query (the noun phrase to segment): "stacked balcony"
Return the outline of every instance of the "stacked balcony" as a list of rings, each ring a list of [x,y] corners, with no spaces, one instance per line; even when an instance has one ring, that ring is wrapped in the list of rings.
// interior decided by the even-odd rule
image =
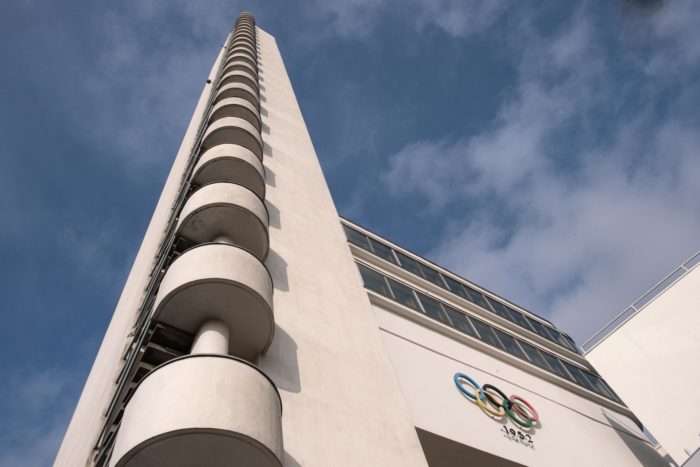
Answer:
[[[236,22],[205,121],[189,183],[191,187],[179,210],[174,227],[172,260],[167,263],[152,303],[151,324],[191,337],[189,351],[148,369],[127,398],[110,461],[110,466],[133,467],[206,465],[216,467],[239,465],[280,466],[282,456],[281,401],[275,385],[255,364],[272,342],[275,327],[273,311],[273,282],[264,262],[269,250],[268,214],[266,209],[255,25],[252,15],[244,12]]]

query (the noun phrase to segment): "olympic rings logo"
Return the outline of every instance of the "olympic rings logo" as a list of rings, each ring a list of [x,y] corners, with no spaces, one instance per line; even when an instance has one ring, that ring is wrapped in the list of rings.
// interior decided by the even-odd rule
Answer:
[[[475,380],[468,376],[459,372],[454,375],[454,382],[458,390],[465,396],[475,403],[485,412],[493,417],[500,418],[506,415],[515,423],[521,427],[527,429],[533,426],[533,424],[539,420],[539,416],[534,407],[520,396],[514,395],[507,397],[505,393],[491,384],[487,384],[480,386]],[[471,389],[465,387],[464,383],[468,384]]]

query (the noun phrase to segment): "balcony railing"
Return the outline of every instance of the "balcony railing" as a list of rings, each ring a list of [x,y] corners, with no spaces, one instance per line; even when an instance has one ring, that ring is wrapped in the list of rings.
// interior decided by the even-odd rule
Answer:
[[[658,296],[668,289],[691,271],[700,263],[700,251],[698,251],[676,269],[655,285],[632,304],[617,315],[580,346],[586,354],[632,318]]]

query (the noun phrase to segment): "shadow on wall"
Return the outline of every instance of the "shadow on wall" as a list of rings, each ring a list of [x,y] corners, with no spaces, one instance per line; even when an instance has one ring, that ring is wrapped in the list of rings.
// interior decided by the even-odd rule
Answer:
[[[266,184],[272,187],[276,187],[276,176],[274,172],[268,167],[264,165],[265,180]]]
[[[271,248],[265,261],[265,264],[272,277],[274,288],[281,291],[288,292],[289,288],[287,272],[287,265],[288,265],[284,259]]]
[[[272,378],[279,390],[296,393],[300,393],[301,387],[297,350],[297,345],[293,338],[281,327],[276,326],[275,333],[272,345],[268,351],[264,363],[265,367],[264,371],[269,372],[270,377]]]
[[[264,155],[269,157],[273,157],[273,150],[271,146],[265,142],[263,140],[263,153]]]
[[[284,452],[284,456],[283,465],[286,467],[302,467],[302,464],[301,464],[290,454],[285,450]]]
[[[642,466],[649,467],[667,467],[676,465],[669,456],[663,457],[649,444],[637,438],[630,434],[628,429],[621,422],[617,421],[615,414],[602,410],[603,414],[617,434],[637,458]]]
[[[269,227],[274,228],[280,230],[281,228],[281,215],[279,209],[273,204],[269,200],[265,200],[265,204],[267,209],[269,222]]]

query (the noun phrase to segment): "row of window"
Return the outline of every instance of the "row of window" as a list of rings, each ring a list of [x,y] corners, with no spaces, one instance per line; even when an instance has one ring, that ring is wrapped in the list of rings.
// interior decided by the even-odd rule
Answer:
[[[359,268],[365,287],[398,302],[431,318],[472,337],[477,338],[514,356],[531,363],[540,368],[544,369],[618,403],[623,403],[602,379],[596,375],[588,371],[561,359],[544,350],[538,348],[473,317],[468,316],[456,309],[434,299],[374,270],[358,263]]]
[[[414,274],[431,282],[436,285],[461,297],[490,312],[495,314],[568,350],[580,353],[572,338],[554,328],[532,318],[476,290],[471,287],[419,262],[400,252],[343,224],[348,241]]]

